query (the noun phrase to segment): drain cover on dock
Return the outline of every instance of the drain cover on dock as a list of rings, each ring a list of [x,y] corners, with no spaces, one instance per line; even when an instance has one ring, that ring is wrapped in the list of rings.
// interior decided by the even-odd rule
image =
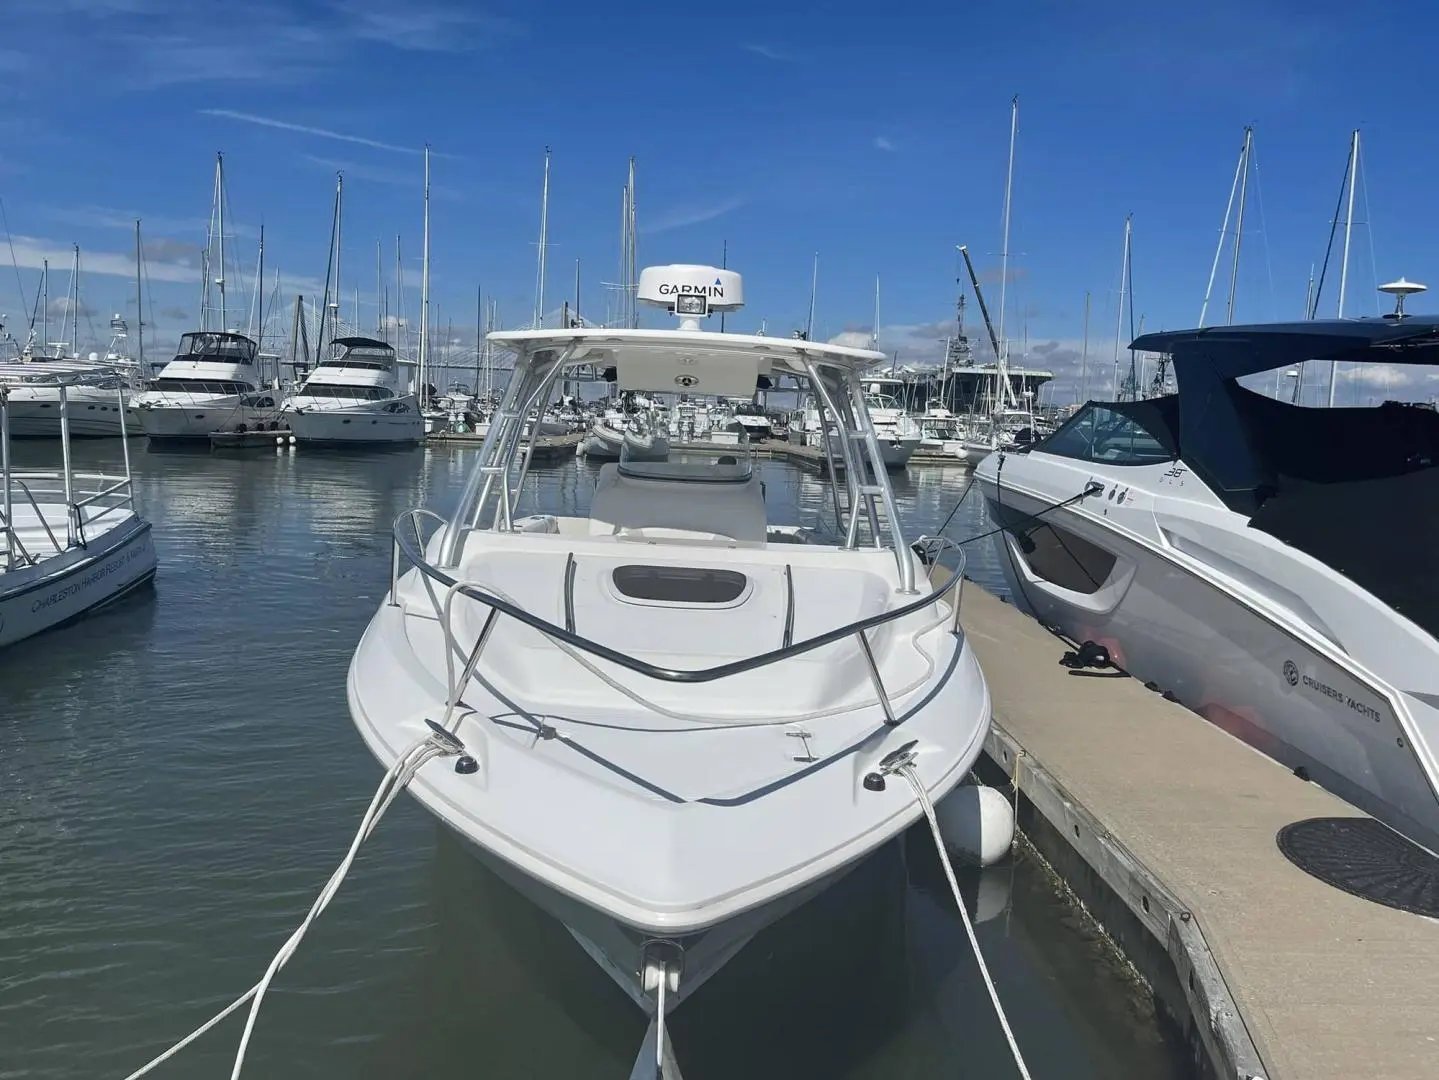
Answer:
[[[1282,853],[1296,866],[1324,882],[1349,893],[1389,907],[1431,917],[1439,917],[1439,859],[1372,818],[1309,818],[1283,827],[1275,837]]]

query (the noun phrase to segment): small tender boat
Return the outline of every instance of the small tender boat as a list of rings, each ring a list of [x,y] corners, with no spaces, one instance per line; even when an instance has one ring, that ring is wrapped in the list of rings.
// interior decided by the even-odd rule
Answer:
[[[417,745],[438,736],[459,754],[416,767],[409,791],[503,878],[563,922],[577,941],[653,1019],[636,1073],[670,1075],[665,1018],[762,928],[804,903],[922,816],[913,783],[936,802],[954,790],[978,756],[991,719],[988,687],[958,622],[958,573],[936,589],[903,534],[859,377],[884,354],[799,340],[704,332],[698,319],[741,305],[740,275],[713,267],[673,266],[644,269],[637,295],[684,318],[679,330],[554,329],[494,333],[491,342],[515,354],[513,378],[452,518],[414,510],[397,521],[392,586],[355,652],[347,681],[351,713],[360,734],[382,765],[402,768]],[[746,441],[645,462],[622,447],[618,461],[601,466],[587,516],[524,515],[524,425],[580,365],[609,370],[624,389],[748,397],[775,375],[807,380],[839,431],[843,470],[830,469],[837,537],[825,543],[797,522],[772,522]]]
[[[157,566],[149,524],[136,514],[127,445],[125,476],[75,472],[71,465],[70,386],[93,387],[105,370],[94,365],[61,360],[43,362],[0,364],[0,646],[8,645],[83,615],[150,581]],[[50,390],[56,401],[62,463],[59,471],[19,471],[11,463],[9,399],[16,387]],[[116,389],[113,400],[123,427],[122,391]]]

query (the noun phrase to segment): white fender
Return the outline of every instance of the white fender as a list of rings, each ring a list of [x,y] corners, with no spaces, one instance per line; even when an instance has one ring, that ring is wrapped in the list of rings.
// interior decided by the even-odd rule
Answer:
[[[1015,836],[1015,821],[1012,807],[1007,798],[996,789],[982,785],[965,783],[958,786],[935,806],[941,833],[948,848],[983,867],[992,866],[1009,854]]]

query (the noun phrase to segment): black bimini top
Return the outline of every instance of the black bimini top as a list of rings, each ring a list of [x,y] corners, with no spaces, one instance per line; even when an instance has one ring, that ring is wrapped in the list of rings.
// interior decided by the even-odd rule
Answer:
[[[1439,316],[1390,317],[1385,318],[1316,320],[1302,322],[1222,326],[1142,335],[1131,343],[1131,350],[1169,354],[1173,359],[1176,376],[1183,393],[1185,373],[1201,367],[1218,378],[1231,379],[1313,360],[1343,363],[1380,363],[1439,364]]]
[[[344,337],[332,339],[332,344],[351,348],[365,348],[389,351],[394,351],[394,347],[387,342],[366,337]]]

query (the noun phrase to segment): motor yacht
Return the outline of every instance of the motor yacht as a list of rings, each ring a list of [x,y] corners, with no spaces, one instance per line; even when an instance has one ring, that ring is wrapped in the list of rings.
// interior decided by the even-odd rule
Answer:
[[[414,445],[424,441],[425,425],[415,394],[399,390],[395,348],[386,342],[364,337],[345,337],[332,340],[330,357],[321,360],[307,375],[303,383],[284,400],[282,413],[297,443],[353,447]]]
[[[975,470],[990,514],[1006,530],[995,537],[1015,602],[1075,641],[1102,645],[1112,663],[1154,686],[1431,850],[1439,851],[1439,445],[1439,414],[1430,406],[1389,401],[1373,407],[1306,407],[1259,392],[1274,385],[1273,372],[1319,363],[1394,372],[1439,363],[1439,318],[1403,315],[1380,318],[1218,327],[1144,335],[1131,348],[1168,357],[1178,386],[1175,394],[1133,401],[1088,402],[1052,434],[1026,449],[994,452]]]
[[[349,709],[363,741],[386,769],[401,768],[430,739],[454,752],[416,767],[408,790],[500,876],[553,915],[652,1019],[635,1075],[667,1075],[665,1018],[765,926],[802,904],[922,817],[912,782],[940,801],[970,772],[990,725],[990,699],[983,676],[958,621],[959,574],[934,585],[900,524],[860,379],[884,354],[840,345],[705,331],[700,320],[742,304],[742,278],[732,270],[681,265],[643,269],[637,297],[682,319],[678,329],[547,329],[493,333],[490,343],[514,355],[513,375],[457,506],[448,518],[417,509],[396,521],[392,586],[355,651],[348,678]],[[627,453],[599,468],[587,514],[562,516],[525,503],[528,456],[521,453],[527,419],[540,414],[567,373],[583,365],[610,372],[621,389],[748,397],[771,375],[806,379],[841,432],[842,478],[833,471],[825,528],[775,513],[745,440],[647,462]]]
[[[149,388],[133,397],[130,403],[145,434],[152,440],[208,440],[212,432],[256,430],[279,427],[279,394],[265,386],[256,362],[257,346],[254,340],[234,332],[200,331],[182,334],[175,358],[166,364]]]

